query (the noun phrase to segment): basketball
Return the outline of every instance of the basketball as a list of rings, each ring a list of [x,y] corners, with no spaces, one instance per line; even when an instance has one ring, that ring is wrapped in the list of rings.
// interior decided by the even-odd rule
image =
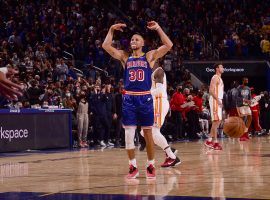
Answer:
[[[230,137],[234,138],[238,138],[242,136],[244,134],[245,128],[245,124],[242,118],[238,117],[229,117],[229,118],[225,120],[223,128],[224,133]]]

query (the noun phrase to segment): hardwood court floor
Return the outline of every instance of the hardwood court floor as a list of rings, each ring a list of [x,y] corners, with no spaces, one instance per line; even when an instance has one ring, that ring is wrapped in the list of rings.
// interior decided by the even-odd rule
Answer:
[[[270,191],[269,187],[270,179],[270,137],[264,137],[260,138],[254,138],[247,142],[240,142],[235,139],[224,139],[222,143],[224,151],[212,151],[203,146],[203,141],[193,142],[184,142],[172,144],[172,146],[178,149],[182,163],[175,168],[165,169],[160,169],[159,164],[164,161],[164,154],[160,149],[156,148],[156,155],[157,177],[156,181],[147,181],[145,177],[145,170],[146,152],[136,152],[140,175],[137,180],[126,181],[124,177],[128,173],[127,157],[124,149],[115,149],[91,150],[83,149],[79,151],[67,151],[45,152],[41,151],[29,153],[16,153],[2,154],[0,157],[0,199],[146,199],[148,198],[140,195],[155,195],[159,200],[166,196],[166,199],[176,199],[180,196],[190,199],[207,199],[205,197],[220,199],[231,198],[270,199]],[[79,198],[80,195],[87,195],[92,194],[86,198]],[[103,194],[118,194],[112,196]],[[125,195],[139,195],[137,196],[127,196]]]

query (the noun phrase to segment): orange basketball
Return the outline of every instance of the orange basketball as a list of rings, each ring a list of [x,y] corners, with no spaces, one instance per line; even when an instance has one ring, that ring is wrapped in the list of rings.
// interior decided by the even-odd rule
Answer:
[[[238,138],[242,136],[244,134],[245,128],[246,127],[244,122],[242,118],[233,116],[235,117],[230,117],[224,121],[223,129],[224,133],[230,137],[234,138]]]

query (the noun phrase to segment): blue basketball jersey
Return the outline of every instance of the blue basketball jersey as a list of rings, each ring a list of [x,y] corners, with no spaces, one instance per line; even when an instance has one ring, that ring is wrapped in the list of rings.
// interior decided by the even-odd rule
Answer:
[[[146,58],[146,57],[145,53],[143,56],[139,57],[129,57],[125,65],[124,74],[124,87],[126,91],[141,92],[146,91],[150,91],[152,83],[152,82],[151,78],[152,70]]]

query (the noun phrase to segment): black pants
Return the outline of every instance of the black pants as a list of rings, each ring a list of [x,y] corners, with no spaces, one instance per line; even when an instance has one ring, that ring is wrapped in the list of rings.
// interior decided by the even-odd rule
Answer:
[[[177,111],[171,111],[172,122],[173,122],[175,126],[175,130],[173,135],[173,139],[178,139],[183,138],[183,121],[181,112]]]
[[[261,126],[264,130],[265,128],[267,132],[269,131],[270,127],[270,110],[265,110],[261,112],[260,115],[260,120]]]
[[[112,127],[113,129],[112,124],[112,115],[110,112],[107,116],[107,120],[106,120],[108,124],[108,134],[105,134],[105,136],[104,140],[107,142],[110,140],[108,139],[112,139]]]
[[[193,110],[192,110],[187,113],[187,129],[188,137],[191,139],[199,139],[198,135],[196,134],[198,133],[202,130],[201,129],[199,122],[199,116],[197,112]]]
[[[118,144],[120,143],[120,139],[122,144],[123,143],[124,145],[125,139],[125,134],[124,129],[122,123],[122,117],[118,117],[116,120],[116,126],[115,135],[116,143]]]
[[[106,115],[103,116],[101,115],[94,117],[93,128],[94,136],[93,134],[94,142],[97,142],[98,140],[108,142],[108,140],[110,132],[110,127],[108,119]]]

